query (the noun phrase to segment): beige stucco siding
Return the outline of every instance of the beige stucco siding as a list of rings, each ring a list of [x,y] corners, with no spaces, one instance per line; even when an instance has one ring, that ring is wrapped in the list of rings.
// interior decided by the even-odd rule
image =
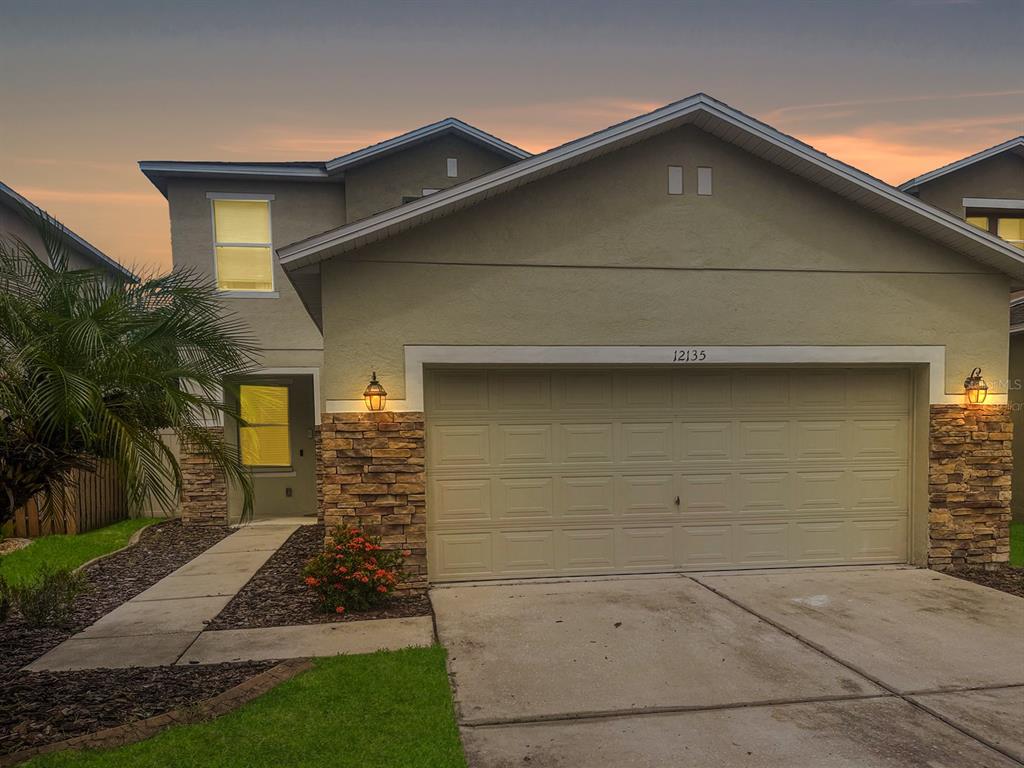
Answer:
[[[323,265],[325,358],[323,397],[342,400],[358,398],[370,369],[377,369],[393,398],[404,398],[403,344],[568,345],[943,345],[947,346],[946,392],[961,391],[964,374],[978,364],[996,381],[1006,377],[1008,279],[692,127],[668,133],[559,174]],[[684,165],[684,196],[666,195],[667,165]],[[713,167],[714,195],[695,196],[697,165]]]
[[[173,259],[175,267],[192,267],[214,279],[214,254],[211,203],[206,194],[219,192],[274,195],[271,205],[271,229],[275,248],[340,225],[344,222],[345,191],[340,184],[316,183],[279,183],[212,180],[171,180],[168,185]],[[321,360],[322,339],[319,332],[282,269],[275,261],[274,280],[278,298],[225,298],[224,303],[246,323],[262,351],[261,364],[267,367],[318,366]]]
[[[942,176],[921,186],[917,194],[923,201],[961,217],[966,214],[962,202],[964,197],[972,197],[996,199],[1024,199],[1024,158],[1011,152],[1006,152]]]
[[[493,151],[455,135],[447,135],[383,157],[372,162],[345,171],[347,220],[351,222],[400,205],[404,196],[420,196],[423,189],[444,189],[507,165],[509,160]],[[456,158],[458,162],[458,177],[447,177],[447,158]]]

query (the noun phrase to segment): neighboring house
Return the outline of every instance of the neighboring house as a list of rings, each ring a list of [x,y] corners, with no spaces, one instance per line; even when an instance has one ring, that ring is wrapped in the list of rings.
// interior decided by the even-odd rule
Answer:
[[[41,220],[48,216],[43,210],[8,186],[0,182],[0,237],[22,239],[39,257],[46,258],[47,254],[39,229]],[[77,234],[65,228],[63,229],[71,267],[76,269],[99,268],[108,272],[113,276],[134,280],[135,276],[130,270],[108,256]]]
[[[899,188],[980,228],[1000,237],[1020,249],[1024,249],[1024,136],[1018,136],[907,181]],[[1024,484],[1024,297],[1015,294],[1010,300],[1009,339],[1009,379],[999,388],[1009,392],[1014,428],[1014,478]],[[1024,519],[1024,493],[1017,493],[1013,500],[1013,517]]]
[[[193,264],[217,276],[232,307],[249,320],[266,350],[265,369],[242,389],[242,410],[252,427],[226,429],[260,469],[258,515],[319,514],[328,523],[361,523],[413,550],[414,586],[445,580],[857,563],[988,564],[1007,560],[1009,507],[1006,391],[994,385],[985,405],[967,406],[963,378],[978,366],[993,383],[1007,379],[1006,295],[1024,285],[1024,252],[701,93],[532,157],[453,120],[435,137],[431,127],[329,163],[278,164],[142,163],[141,168],[169,198],[175,264]],[[186,458],[185,519],[224,521],[238,506],[204,463]],[[385,411],[369,413],[362,394],[374,370],[388,394]]]
[[[73,481],[75,503],[67,516],[41,516],[37,503],[33,501],[15,515],[11,531],[17,536],[36,536],[53,533],[84,532],[126,518],[129,512],[127,501],[113,474],[76,472]],[[44,211],[6,185],[0,182],[0,238],[19,239],[29,246],[35,254],[45,259],[47,254],[39,228],[42,219],[46,218]],[[70,267],[74,269],[102,269],[113,279],[136,280],[133,273],[72,231],[65,228],[61,231],[65,239]]]

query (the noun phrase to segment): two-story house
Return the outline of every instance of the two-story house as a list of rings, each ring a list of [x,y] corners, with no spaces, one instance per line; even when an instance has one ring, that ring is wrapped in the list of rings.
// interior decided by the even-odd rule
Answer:
[[[1018,136],[921,175],[902,184],[899,188],[925,201],[1007,241],[1018,248],[1024,249],[1024,136]],[[1011,297],[1009,322],[1010,344],[1009,379],[1003,387],[1009,392],[1014,426],[1014,479],[1024,483],[1024,294],[1016,291]],[[1013,512],[1015,517],[1024,519],[1024,493],[1017,493],[1013,501]]]
[[[231,308],[248,321],[263,349],[262,371],[242,382],[240,409],[248,425],[223,426],[257,476],[257,516],[316,515],[329,524],[362,524],[413,552],[414,584],[469,579],[866,563],[997,563],[1008,559],[1009,487],[1006,296],[1024,285],[1024,252],[989,232],[842,163],[707,95],[699,94],[532,156],[459,121],[448,120],[332,161],[295,163],[143,162],[140,167],[169,200],[174,264],[196,266],[216,280]],[[185,519],[225,521],[238,510],[220,478],[186,456]],[[993,386],[965,381],[978,368]]]

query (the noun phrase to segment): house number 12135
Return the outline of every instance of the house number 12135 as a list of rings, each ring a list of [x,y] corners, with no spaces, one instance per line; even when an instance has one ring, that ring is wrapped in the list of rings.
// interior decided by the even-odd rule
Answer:
[[[707,360],[707,352],[703,349],[675,349],[673,357],[673,362],[679,363],[700,362]]]

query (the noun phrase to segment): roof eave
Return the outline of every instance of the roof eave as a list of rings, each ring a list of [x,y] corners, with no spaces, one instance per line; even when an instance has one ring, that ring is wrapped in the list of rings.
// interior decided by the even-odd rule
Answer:
[[[906,181],[898,186],[901,191],[908,192],[915,190],[919,187],[950,173],[960,170],[974,164],[1014,149],[1024,148],[1024,136],[1018,136],[1001,143],[932,170]]]

